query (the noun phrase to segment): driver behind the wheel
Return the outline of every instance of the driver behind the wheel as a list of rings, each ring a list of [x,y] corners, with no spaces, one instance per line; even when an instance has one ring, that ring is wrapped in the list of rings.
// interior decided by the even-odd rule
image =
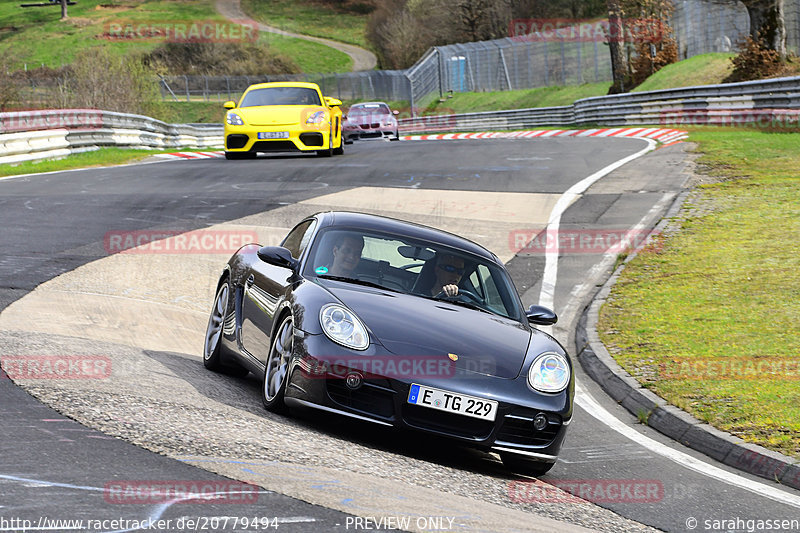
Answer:
[[[458,285],[465,271],[465,264],[463,259],[459,257],[447,254],[441,254],[437,256],[435,271],[435,281],[431,289],[431,295],[435,296],[442,293],[447,296],[457,296],[459,291]]]

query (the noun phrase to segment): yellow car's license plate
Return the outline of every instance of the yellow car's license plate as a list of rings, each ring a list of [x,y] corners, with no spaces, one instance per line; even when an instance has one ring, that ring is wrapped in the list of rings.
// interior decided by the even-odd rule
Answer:
[[[289,138],[289,131],[280,131],[278,132],[258,132],[258,139],[284,139]]]
[[[409,391],[408,403],[448,412],[454,413],[491,421],[495,420],[498,406],[498,402],[470,396],[435,388],[412,384]]]

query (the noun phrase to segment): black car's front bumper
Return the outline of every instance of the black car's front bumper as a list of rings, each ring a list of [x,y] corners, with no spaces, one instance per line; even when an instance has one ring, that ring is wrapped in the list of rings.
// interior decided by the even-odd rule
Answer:
[[[289,374],[285,395],[286,404],[291,407],[308,407],[397,428],[417,430],[452,438],[483,449],[519,454],[545,462],[555,462],[572,416],[572,388],[557,394],[537,393],[528,387],[525,376],[509,379],[468,372],[457,372],[450,376],[426,376],[392,377],[369,375],[358,369],[351,369],[363,376],[359,387],[351,388],[344,379],[350,370],[321,363],[320,359],[331,361],[339,355],[352,360],[354,353],[331,342],[323,335],[300,334],[303,342],[295,343],[296,353]],[[412,383],[497,401],[498,411],[494,422],[408,403],[409,390]],[[362,357],[395,357],[379,346],[371,345]],[[535,430],[533,420],[540,412],[547,416],[548,424],[541,430]],[[319,359],[311,354],[323,354]]]

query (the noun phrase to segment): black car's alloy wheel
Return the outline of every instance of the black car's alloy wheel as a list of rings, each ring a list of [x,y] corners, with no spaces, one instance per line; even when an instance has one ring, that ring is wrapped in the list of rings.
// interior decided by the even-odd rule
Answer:
[[[220,363],[221,339],[224,319],[226,314],[229,294],[229,290],[228,283],[226,282],[220,286],[215,299],[209,320],[205,337],[204,354],[204,364],[207,368],[216,370]]]
[[[293,347],[293,321],[291,315],[284,318],[273,337],[267,361],[262,390],[262,400],[266,410],[277,411],[284,409],[283,399],[288,375],[288,367]]]
[[[207,369],[232,375],[238,376],[242,376],[246,375],[248,371],[241,367],[223,363],[222,358],[222,338],[223,328],[229,302],[230,289],[227,280],[222,283],[217,293],[209,319],[205,336],[204,353],[203,361],[204,365]]]

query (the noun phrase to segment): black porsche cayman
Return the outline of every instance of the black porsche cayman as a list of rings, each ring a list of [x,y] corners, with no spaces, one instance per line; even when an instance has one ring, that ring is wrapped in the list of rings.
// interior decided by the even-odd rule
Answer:
[[[281,246],[246,245],[232,256],[221,275],[205,338],[204,365],[211,370],[243,375],[249,371],[263,377],[262,400],[267,409],[307,407],[380,424],[444,435],[483,449],[498,452],[508,468],[525,474],[542,475],[554,465],[572,416],[574,385],[571,359],[556,340],[531,325],[551,325],[557,320],[553,312],[537,305],[525,310],[508,274],[498,257],[475,243],[446,232],[398,220],[360,213],[324,212],[305,219],[289,232]]]

